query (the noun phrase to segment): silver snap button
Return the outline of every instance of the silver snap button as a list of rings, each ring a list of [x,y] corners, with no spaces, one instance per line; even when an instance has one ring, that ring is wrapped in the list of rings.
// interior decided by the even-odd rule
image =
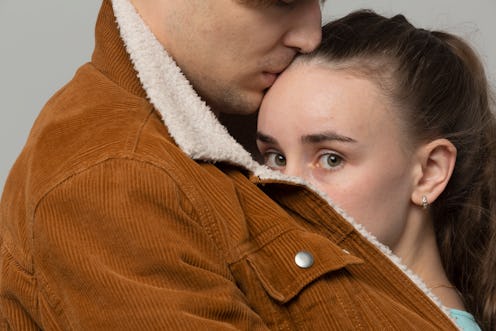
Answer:
[[[310,268],[314,263],[314,258],[312,254],[306,251],[299,251],[295,256],[295,262],[297,266],[303,269]]]

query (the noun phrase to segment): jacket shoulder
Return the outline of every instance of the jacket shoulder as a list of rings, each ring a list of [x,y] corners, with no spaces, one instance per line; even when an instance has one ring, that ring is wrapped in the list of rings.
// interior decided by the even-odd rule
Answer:
[[[80,68],[72,80],[52,97],[41,111],[34,124],[24,148],[14,165],[8,180],[18,185],[22,183],[36,200],[52,187],[64,179],[106,159],[124,157],[138,157],[137,152],[141,139],[144,135],[159,138],[154,147],[168,145],[172,145],[166,129],[152,105],[145,99],[128,92],[111,81],[89,63]]]

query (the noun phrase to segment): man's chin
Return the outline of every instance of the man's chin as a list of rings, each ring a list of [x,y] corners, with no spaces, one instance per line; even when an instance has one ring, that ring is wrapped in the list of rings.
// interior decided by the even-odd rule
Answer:
[[[218,116],[221,123],[226,127],[229,132],[253,157],[259,161],[262,160],[260,159],[256,143],[256,137],[258,110],[262,101],[264,93],[261,91],[257,93],[256,92],[246,93],[235,93],[231,89],[230,93],[224,93],[223,104]]]
[[[218,114],[241,115],[251,115],[256,113],[260,106],[262,101],[263,96],[262,92],[256,94],[254,93],[244,95],[231,93],[224,95],[222,102],[217,105],[213,107],[214,112]]]

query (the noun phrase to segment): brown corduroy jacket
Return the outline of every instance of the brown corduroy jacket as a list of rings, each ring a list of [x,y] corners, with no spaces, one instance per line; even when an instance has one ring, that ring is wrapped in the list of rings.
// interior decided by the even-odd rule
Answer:
[[[36,120],[27,142],[6,183],[0,206],[0,325],[3,330],[373,330],[452,330],[456,328],[432,295],[377,242],[345,216],[333,209],[327,199],[301,182],[276,174],[252,161],[250,155],[228,135],[136,14],[127,0],[105,0],[97,22],[95,51],[91,62],[82,66],[70,83],[53,96]]]

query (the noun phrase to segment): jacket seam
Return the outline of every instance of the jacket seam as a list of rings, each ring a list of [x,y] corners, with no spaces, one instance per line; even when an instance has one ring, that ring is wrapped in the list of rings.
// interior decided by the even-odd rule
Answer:
[[[140,140],[141,140],[143,131],[145,127],[149,122],[150,118],[154,112],[154,108],[150,106],[149,112],[138,128],[136,134],[133,145],[131,151],[133,154],[136,153],[137,150],[139,146]]]

